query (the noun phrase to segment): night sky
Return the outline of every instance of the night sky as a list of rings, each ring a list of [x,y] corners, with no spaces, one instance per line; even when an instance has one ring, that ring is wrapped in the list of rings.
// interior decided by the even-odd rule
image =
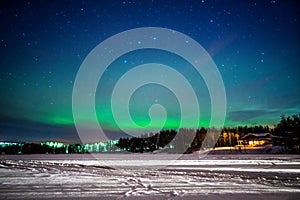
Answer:
[[[207,0],[187,1],[100,1],[96,3],[92,1],[1,1],[0,6],[0,114],[0,141],[37,141],[48,140],[73,141],[78,140],[72,113],[72,91],[77,72],[89,52],[106,39],[116,34],[130,29],[142,27],[161,27],[175,30],[184,33],[202,45],[211,56],[222,75],[227,97],[227,107],[226,126],[251,125],[273,125],[279,122],[281,114],[290,115],[300,113],[300,36],[299,21],[300,9],[298,1],[224,1],[211,1]],[[199,126],[209,126],[210,113],[209,106],[209,95],[203,81],[183,59],[168,52],[151,49],[134,51],[122,56],[113,62],[99,83],[95,97],[97,115],[100,123],[109,137],[116,138],[122,134],[113,119],[109,104],[112,90],[117,80],[127,71],[138,65],[154,62],[162,63],[172,67],[184,75],[195,89],[201,89],[196,93],[202,108]],[[133,120],[141,126],[149,124],[148,108],[155,103],[163,104],[168,114],[164,128],[178,128],[180,113],[179,104],[174,95],[166,88],[156,85],[145,85],[134,93],[130,107]],[[189,128],[189,124],[184,125]]]

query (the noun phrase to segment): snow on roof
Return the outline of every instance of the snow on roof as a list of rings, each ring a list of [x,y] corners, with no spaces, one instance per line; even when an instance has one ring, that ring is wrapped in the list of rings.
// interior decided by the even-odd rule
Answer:
[[[267,132],[268,133],[249,133],[242,137],[240,138],[243,139],[244,139],[250,136],[253,136],[258,138],[267,137],[275,137],[273,135]]]

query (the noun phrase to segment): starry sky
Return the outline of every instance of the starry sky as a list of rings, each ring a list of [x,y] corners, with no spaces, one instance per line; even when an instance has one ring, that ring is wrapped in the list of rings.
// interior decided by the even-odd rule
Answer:
[[[221,74],[226,89],[227,105],[226,126],[253,125],[274,125],[280,120],[280,116],[300,113],[300,26],[300,8],[298,2],[289,0],[251,1],[226,0],[222,1],[203,0],[189,1],[136,1],[132,0],[114,1],[49,1],[45,0],[25,1],[13,1],[0,1],[0,134],[0,141],[41,141],[45,140],[78,141],[72,113],[72,91],[77,72],[89,52],[106,39],[120,32],[139,27],[161,27],[176,30],[189,36],[203,46],[213,59]],[[157,62],[173,67],[186,77],[194,88],[198,89],[197,96],[202,105],[200,126],[209,126],[210,112],[210,100],[205,84],[201,78],[184,59],[165,51],[149,49],[131,52],[121,56],[111,64],[99,84],[95,95],[97,118],[110,139],[117,138],[123,134],[114,121],[110,108],[111,93],[118,79],[126,72],[136,66],[146,63]],[[155,103],[163,104],[168,114],[164,128],[178,128],[180,112],[176,98],[169,89],[156,85],[144,85],[133,94],[130,108],[132,119],[139,125],[144,126],[149,123],[148,108]],[[163,79],[163,71],[159,73]],[[184,125],[189,128],[189,124]]]

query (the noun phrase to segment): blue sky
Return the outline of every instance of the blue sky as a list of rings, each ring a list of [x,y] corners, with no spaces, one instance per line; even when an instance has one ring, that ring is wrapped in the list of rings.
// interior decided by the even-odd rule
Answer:
[[[232,0],[218,1],[153,1],[4,1],[0,3],[1,28],[0,37],[0,90],[1,94],[0,107],[0,140],[78,140],[72,115],[72,90],[77,72],[88,53],[100,43],[113,35],[126,30],[142,27],[161,27],[175,30],[183,33],[200,43],[211,56],[219,70],[224,82],[227,98],[227,107],[226,126],[251,125],[273,125],[280,121],[280,116],[300,113],[300,69],[299,6],[296,1],[236,1]],[[114,139],[122,134],[111,118],[108,99],[115,82],[123,73],[140,64],[153,61],[167,64],[184,74],[194,88],[201,88],[197,94],[204,108],[210,107],[209,95],[201,77],[179,58],[171,54],[148,50],[133,52],[118,59],[110,67],[110,71],[105,74],[95,96],[100,120],[109,135]],[[177,99],[165,88],[154,86],[147,86],[134,93],[131,110],[133,118],[140,124],[148,123],[148,107],[154,103],[164,104],[168,112],[169,128],[176,127],[179,119]],[[203,109],[200,124],[206,126],[210,117],[209,109]]]

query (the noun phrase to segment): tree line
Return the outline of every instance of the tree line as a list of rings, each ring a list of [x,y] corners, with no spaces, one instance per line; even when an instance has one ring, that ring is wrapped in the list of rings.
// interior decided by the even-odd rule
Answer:
[[[288,152],[295,153],[299,152],[300,148],[300,114],[288,116],[289,117],[281,116],[280,122],[273,128],[266,126],[259,125],[255,126],[240,126],[232,128],[226,127],[220,130],[212,128],[206,128],[202,127],[198,129],[180,129],[177,131],[172,129],[170,130],[162,130],[158,133],[154,134],[145,134],[140,137],[124,138],[119,139],[118,146],[121,150],[132,152],[149,152],[158,151],[162,149],[166,151],[177,153],[181,153],[184,149],[186,153],[190,153],[194,151],[197,151],[204,147],[233,147],[237,145],[239,140],[248,133],[265,133],[269,132],[280,139],[277,145],[283,145]],[[191,136],[194,136],[191,143]],[[216,142],[213,144],[208,141]],[[218,138],[214,138],[217,134]]]
[[[221,129],[209,128],[188,129],[182,128],[178,130],[171,129],[169,130],[162,130],[157,133],[150,133],[144,134],[139,137],[120,138],[116,144],[117,145],[107,145],[105,152],[109,152],[124,151],[138,153],[160,151],[164,151],[172,153],[189,153],[200,150],[201,148],[216,147],[233,147],[237,145],[239,140],[248,133],[264,133],[268,132],[282,139],[278,145],[284,146],[287,151],[293,153],[299,153],[300,147],[300,114],[286,117],[282,116],[280,121],[273,129],[268,126],[240,126],[232,128],[226,127]],[[32,154],[36,153],[47,154],[72,153],[85,153],[92,152],[86,149],[84,144],[69,144],[58,148],[41,144],[31,143],[19,143],[15,145],[0,145],[0,153],[5,154]],[[97,152],[104,152],[101,150]]]

